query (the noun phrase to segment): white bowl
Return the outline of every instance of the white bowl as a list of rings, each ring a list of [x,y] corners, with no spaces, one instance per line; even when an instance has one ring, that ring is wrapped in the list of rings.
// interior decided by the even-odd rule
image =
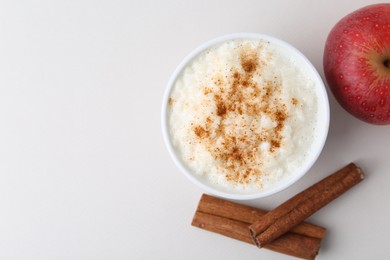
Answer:
[[[329,126],[329,105],[327,93],[323,81],[315,68],[303,54],[289,44],[279,39],[266,35],[254,33],[238,33],[218,37],[203,44],[191,52],[179,65],[174,72],[169,81],[163,98],[161,120],[162,118],[162,128],[163,138],[169,153],[175,164],[186,177],[202,189],[207,192],[220,197],[231,199],[240,200],[260,198],[274,194],[290,186],[306,174],[316,161],[321,153],[327,137]],[[198,55],[214,45],[233,39],[258,39],[268,41],[284,48],[299,61],[301,65],[305,66],[306,73],[316,82],[319,89],[318,101],[319,105],[317,130],[315,134],[315,138],[310,151],[308,158],[297,171],[292,176],[281,181],[269,189],[249,193],[240,191],[230,190],[212,184],[203,178],[192,173],[181,160],[172,144],[169,131],[168,116],[168,102],[173,86],[185,67]]]

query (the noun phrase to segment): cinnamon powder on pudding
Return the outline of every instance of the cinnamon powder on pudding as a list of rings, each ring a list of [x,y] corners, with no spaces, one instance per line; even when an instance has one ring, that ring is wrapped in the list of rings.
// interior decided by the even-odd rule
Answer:
[[[260,169],[257,165],[255,155],[258,151],[258,148],[262,142],[269,143],[269,151],[273,153],[280,148],[283,138],[281,134],[287,115],[286,106],[280,102],[276,97],[281,88],[276,81],[267,81],[265,85],[260,85],[254,78],[261,76],[261,67],[256,49],[246,48],[241,50],[239,55],[241,68],[234,68],[221,83],[221,77],[219,77],[218,88],[208,88],[204,91],[205,95],[212,95],[216,108],[216,114],[219,118],[219,123],[215,126],[209,116],[206,121],[198,122],[193,131],[198,138],[206,147],[208,151],[215,160],[225,162],[226,166],[225,171],[226,180],[242,183],[248,182],[259,174],[261,174]],[[262,115],[266,115],[274,122],[276,122],[276,126],[266,131],[259,133],[256,125],[251,125],[247,122],[259,120]],[[226,127],[230,118],[244,116],[248,119],[241,123],[235,124],[233,128],[244,130],[239,133],[236,131],[228,131]]]
[[[176,102],[169,102],[171,113],[170,117],[171,131],[177,151],[182,154],[183,159],[195,173],[206,176],[217,185],[249,190],[265,188],[283,177],[290,161],[282,156],[293,153],[293,149],[301,150],[310,147],[316,109],[316,97],[309,79],[303,77],[295,67],[289,75],[293,80],[286,78],[283,69],[292,65],[269,42],[259,41],[234,41],[207,52],[184,71],[182,78],[178,80],[170,98]],[[302,146],[299,140],[300,134],[309,136]],[[293,160],[299,163],[304,159],[292,156]],[[293,138],[294,130],[303,131]],[[304,104],[312,106],[309,110]]]

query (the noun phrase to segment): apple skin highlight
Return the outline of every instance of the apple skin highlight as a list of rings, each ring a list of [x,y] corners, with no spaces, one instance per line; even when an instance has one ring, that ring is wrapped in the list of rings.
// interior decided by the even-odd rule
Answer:
[[[357,118],[368,123],[378,125],[385,125],[390,124],[390,4],[385,3],[366,6],[351,13],[340,20],[333,28],[329,34],[326,42],[324,51],[323,64],[326,80],[332,92],[339,103],[344,109]]]

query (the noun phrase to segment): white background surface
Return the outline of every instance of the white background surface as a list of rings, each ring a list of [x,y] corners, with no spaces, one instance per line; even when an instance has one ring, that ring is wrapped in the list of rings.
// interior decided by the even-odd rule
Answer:
[[[249,245],[192,227],[190,223],[202,191],[189,182],[174,166],[163,144],[160,128],[160,113],[161,99],[169,77],[182,58],[204,41],[224,34],[236,32],[257,32],[272,35],[291,43],[309,58],[323,76],[322,54],[326,36],[334,24],[346,14],[375,1],[276,1],[117,1],[0,1],[0,259],[276,259],[292,259],[286,256]],[[249,201],[244,203],[269,209],[351,161],[361,166],[366,173],[365,181],[311,217],[310,221],[329,229],[317,259],[390,259],[388,241],[390,209],[388,200],[390,193],[389,126],[377,127],[358,121],[341,109],[330,93],[331,125],[327,143],[318,161],[306,176],[289,189],[268,198]]]

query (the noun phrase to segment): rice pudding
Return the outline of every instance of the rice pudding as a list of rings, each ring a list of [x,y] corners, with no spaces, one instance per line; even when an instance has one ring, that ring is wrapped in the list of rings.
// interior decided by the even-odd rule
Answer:
[[[282,180],[290,177],[305,161],[312,146],[317,125],[318,111],[318,83],[301,68],[299,61],[282,46],[262,39],[234,39],[212,46],[195,57],[182,71],[176,80],[170,94],[168,104],[168,129],[172,145],[179,158],[192,174],[206,179],[214,185],[230,190],[252,192],[269,189]]]

